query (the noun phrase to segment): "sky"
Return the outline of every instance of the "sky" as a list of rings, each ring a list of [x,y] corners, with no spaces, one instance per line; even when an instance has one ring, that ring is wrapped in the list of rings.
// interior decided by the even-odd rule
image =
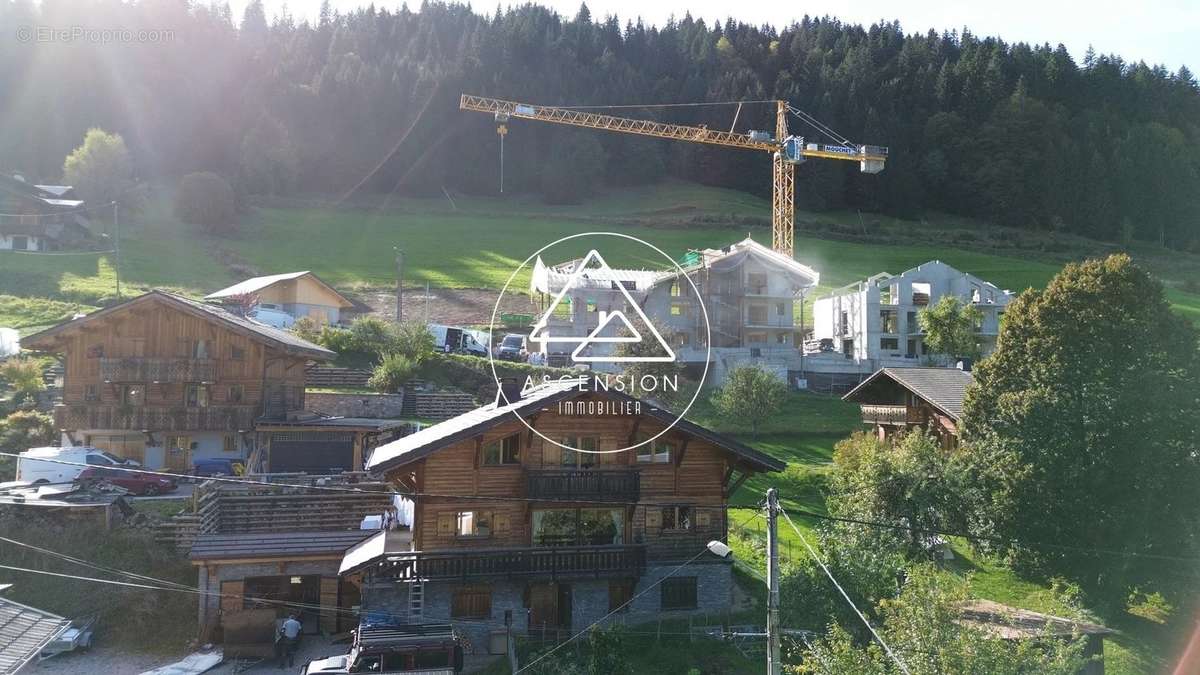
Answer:
[[[647,23],[662,24],[671,16],[681,17],[688,10],[696,18],[723,20],[731,15],[743,23],[784,25],[807,14],[815,16],[831,15],[851,23],[869,24],[881,20],[899,20],[906,33],[969,27],[976,36],[999,36],[1009,42],[1064,44],[1079,62],[1090,44],[1100,53],[1116,53],[1129,62],[1145,61],[1151,65],[1162,64],[1174,73],[1184,63],[1194,72],[1200,72],[1200,0],[1149,0],[1133,3],[1123,0],[1090,0],[1086,2],[1055,0],[903,0],[736,0],[587,0],[594,19],[615,13],[623,21],[640,16]],[[295,17],[315,19],[322,0],[263,0],[270,16],[286,5]],[[538,0],[538,4],[548,6],[569,17],[576,15],[581,0]],[[366,4],[371,0],[330,0],[333,9],[346,12]],[[475,11],[491,13],[496,7],[519,3],[472,0]],[[229,0],[236,19],[240,17],[247,0]],[[399,7],[401,0],[375,0],[376,7]],[[421,0],[410,0],[409,7],[416,10]]]

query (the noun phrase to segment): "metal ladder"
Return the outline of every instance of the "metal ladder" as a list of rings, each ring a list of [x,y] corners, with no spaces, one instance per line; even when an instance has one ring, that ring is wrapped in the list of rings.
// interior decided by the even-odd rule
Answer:
[[[419,580],[415,580],[409,583],[409,623],[422,623],[423,616],[424,594],[424,582]]]

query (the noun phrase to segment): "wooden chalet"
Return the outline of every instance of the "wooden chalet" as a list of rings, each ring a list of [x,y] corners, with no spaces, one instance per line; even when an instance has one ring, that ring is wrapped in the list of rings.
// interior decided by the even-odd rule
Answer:
[[[901,430],[916,428],[927,429],[937,437],[947,450],[957,446],[965,392],[973,380],[971,373],[966,370],[949,368],[915,367],[911,368],[884,368],[877,371],[844,396],[843,400],[860,403],[864,423],[873,425],[879,437],[884,439]]]
[[[538,634],[584,626],[617,608],[686,561],[688,566],[624,608],[623,616],[727,611],[732,585],[728,562],[705,552],[708,541],[727,539],[729,496],[752,474],[783,470],[784,462],[682,419],[655,440],[632,450],[622,450],[667,428],[676,416],[652,403],[612,391],[584,391],[570,382],[543,385],[518,394],[506,385],[507,402],[488,405],[376,448],[366,465],[401,491],[415,494],[410,548],[397,550],[381,541],[356,549],[343,561],[342,574],[362,576],[365,610],[400,622],[453,621],[472,636],[476,649],[510,616],[518,630]],[[565,449],[540,437],[539,433],[572,448],[613,453],[595,454]],[[594,414],[599,409],[623,411],[619,414]]]
[[[84,247],[92,237],[84,209],[84,201],[74,198],[72,186],[48,185],[34,185],[18,175],[0,173],[0,250],[39,251]]]
[[[150,467],[188,473],[195,459],[210,458],[244,459],[256,445],[255,428],[260,421],[271,421],[275,428],[304,411],[305,366],[312,361],[329,361],[335,354],[290,333],[269,327],[215,306],[156,290],[28,336],[21,343],[28,349],[63,355],[64,371],[63,402],[55,407],[55,422],[66,444],[82,444],[106,449]]]

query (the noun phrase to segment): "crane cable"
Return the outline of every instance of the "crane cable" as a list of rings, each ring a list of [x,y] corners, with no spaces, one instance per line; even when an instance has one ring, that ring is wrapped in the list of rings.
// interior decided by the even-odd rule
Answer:
[[[808,113],[789,104],[787,107],[789,111],[798,118],[821,132],[827,134],[841,145],[853,149],[857,149],[856,145],[844,136],[837,132]]]

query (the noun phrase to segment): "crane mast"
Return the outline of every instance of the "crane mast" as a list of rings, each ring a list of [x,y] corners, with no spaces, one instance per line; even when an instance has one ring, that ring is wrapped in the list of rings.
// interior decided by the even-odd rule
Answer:
[[[877,173],[883,169],[887,158],[887,148],[878,146],[854,145],[845,140],[839,145],[805,143],[803,137],[789,135],[786,114],[797,111],[782,100],[776,101],[776,126],[774,138],[768,132],[754,131],[743,133],[712,130],[704,126],[691,126],[628,118],[568,108],[538,105],[464,94],[460,98],[460,109],[494,114],[495,121],[506,131],[506,123],[513,117],[594,129],[768,152],[772,153],[773,171],[772,210],[772,248],[789,257],[793,256],[794,228],[794,166],[811,158],[817,158],[859,162],[861,172]]]

